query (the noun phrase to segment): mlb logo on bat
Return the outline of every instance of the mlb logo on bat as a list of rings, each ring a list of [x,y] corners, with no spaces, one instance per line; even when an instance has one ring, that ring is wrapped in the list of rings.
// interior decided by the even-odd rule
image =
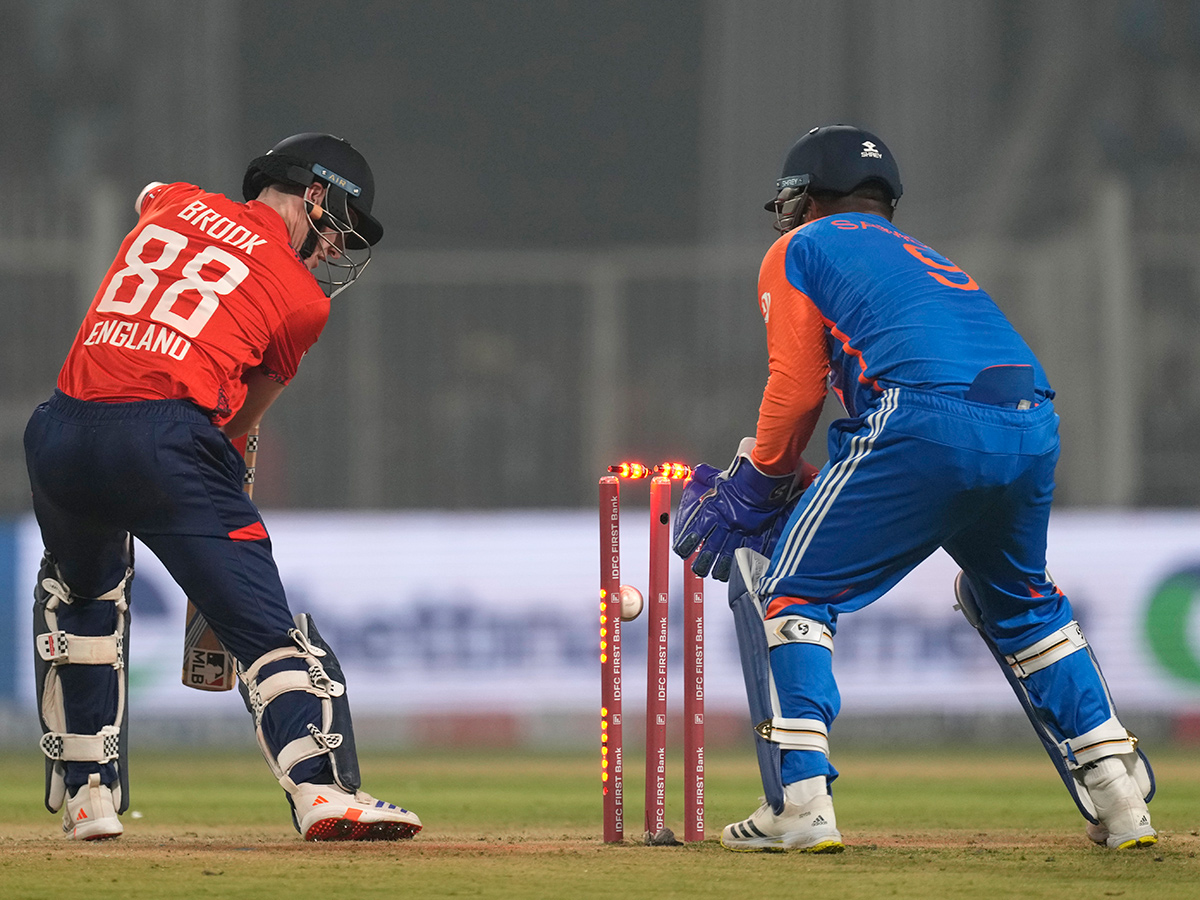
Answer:
[[[188,680],[192,685],[208,687],[223,687],[225,683],[225,657],[223,653],[194,649],[189,657]]]

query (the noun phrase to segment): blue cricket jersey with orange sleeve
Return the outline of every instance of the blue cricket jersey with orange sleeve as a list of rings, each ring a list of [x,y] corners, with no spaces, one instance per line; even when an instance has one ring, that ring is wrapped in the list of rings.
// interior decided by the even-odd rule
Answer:
[[[998,654],[1012,655],[1069,626],[1075,617],[1070,602],[1046,573],[1046,539],[1060,447],[1052,391],[1034,353],[976,281],[944,256],[874,214],[846,213],[817,219],[780,237],[767,253],[760,273],[759,298],[767,329],[770,365],[752,461],[769,474],[789,472],[811,435],[823,396],[824,374],[849,415],[829,424],[829,460],[784,525],[755,591],[766,620],[798,616],[836,631],[840,617],[877,601],[940,547],[958,564],[976,602],[979,627]],[[1089,656],[1080,652],[1022,680],[1036,704],[1056,742],[1089,733],[1116,718]],[[790,642],[774,647],[769,655],[777,714],[789,721],[817,720],[828,731],[842,704],[827,649],[814,643]],[[824,751],[808,748],[783,751],[779,771],[783,784],[838,775]]]
[[[767,331],[770,372],[760,411],[754,461],[761,470],[776,475],[794,469],[820,413],[827,381],[851,417],[864,414],[888,387],[905,387],[962,398],[981,370],[994,366],[1031,366],[1038,399],[1054,397],[1046,376],[1033,353],[985,291],[966,273],[932,248],[896,229],[887,219],[873,214],[845,213],[812,221],[780,237],[765,256],[759,276],[759,300]]]

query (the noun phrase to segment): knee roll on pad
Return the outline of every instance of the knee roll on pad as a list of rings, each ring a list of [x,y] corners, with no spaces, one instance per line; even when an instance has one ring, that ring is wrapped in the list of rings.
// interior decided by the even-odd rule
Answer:
[[[294,645],[267,652],[247,668],[238,663],[239,689],[255,721],[256,736],[262,753],[272,772],[289,794],[297,788],[289,773],[300,762],[322,755],[328,755],[337,786],[352,794],[362,786],[344,677],[340,664],[329,645],[323,640],[309,614],[298,614],[294,617],[295,627],[287,632]],[[321,722],[308,724],[308,734],[291,741],[274,754],[263,731],[263,714],[268,705],[282,695],[296,690],[315,695],[320,700]],[[306,672],[296,669],[280,671],[260,679],[261,669],[275,662],[291,658],[303,660],[307,666]]]
[[[53,557],[45,552],[34,592],[35,677],[39,714],[43,732],[40,747],[46,758],[45,806],[52,812],[60,811],[66,796],[66,762],[116,763],[118,782],[112,789],[118,814],[126,811],[129,799],[127,756],[128,711],[127,706],[128,672],[126,661],[129,633],[129,602],[133,568],[129,566],[119,585],[99,597],[85,598],[73,594],[59,573]],[[117,670],[117,707],[112,722],[93,734],[76,734],[67,732],[65,704],[60,670],[67,665],[106,666]],[[84,600],[114,602],[117,615],[116,628],[112,634],[98,636],[76,635],[59,628],[58,618],[61,605]]]
[[[1084,768],[1104,757],[1117,756],[1126,760],[1132,777],[1147,802],[1153,797],[1155,786],[1153,772],[1145,755],[1137,746],[1137,738],[1123,726],[1116,715],[1100,668],[1078,623],[1074,621],[1011,655],[1002,655],[985,632],[978,602],[964,573],[960,571],[955,580],[956,606],[980,634],[996,659],[1082,815],[1092,823],[1097,823],[1095,805],[1084,782]],[[1060,738],[1046,723],[1041,712],[1034,704],[1024,684],[1026,678],[1079,651],[1086,652],[1104,689],[1111,714],[1106,721],[1082,735]]]

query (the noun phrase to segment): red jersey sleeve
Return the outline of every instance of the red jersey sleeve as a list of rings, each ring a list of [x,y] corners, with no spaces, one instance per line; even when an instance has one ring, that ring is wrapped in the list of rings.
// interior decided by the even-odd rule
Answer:
[[[294,310],[277,328],[264,352],[259,369],[276,382],[286,385],[294,378],[303,356],[317,340],[328,319],[330,308],[329,299],[306,304]]]
[[[194,186],[183,183],[168,184],[158,183],[149,183],[143,190],[135,202],[135,209],[140,217],[150,212],[154,204],[172,190],[187,189],[198,191]]]
[[[794,471],[819,419],[827,389],[829,359],[823,321],[813,301],[789,283],[784,266],[787,246],[794,233],[789,233],[775,243],[764,258],[759,277],[759,304],[766,326],[769,361],[769,376],[760,407],[755,446],[751,455],[752,462],[765,474],[780,475]]]

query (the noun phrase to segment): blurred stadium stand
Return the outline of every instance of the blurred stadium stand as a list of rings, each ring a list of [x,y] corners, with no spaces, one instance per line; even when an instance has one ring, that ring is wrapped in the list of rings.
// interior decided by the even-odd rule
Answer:
[[[1200,226],[1189,209],[1200,179],[1200,3],[1183,0],[930,0],[900,5],[880,0],[547,4],[453,2],[398,8],[394,3],[264,3],[44,0],[13,4],[0,47],[4,92],[5,205],[0,211],[0,515],[28,509],[20,436],[31,407],[47,396],[80,317],[132,216],[130,200],[147,180],[183,178],[236,195],[243,162],[287,132],[328,126],[364,147],[376,170],[388,237],[361,284],[338,301],[326,333],[265,425],[259,498],[264,506],[307,508],[564,508],[592,503],[596,472],[615,458],[725,460],[753,425],[767,364],[753,290],[759,257],[773,236],[762,208],[787,145],[813,123],[849,119],[882,134],[900,159],[906,190],[896,221],[975,275],[1040,353],[1059,393],[1065,443],[1058,502],[1076,506],[1194,506],[1200,499]],[[310,53],[314,21],[330,22]]]

